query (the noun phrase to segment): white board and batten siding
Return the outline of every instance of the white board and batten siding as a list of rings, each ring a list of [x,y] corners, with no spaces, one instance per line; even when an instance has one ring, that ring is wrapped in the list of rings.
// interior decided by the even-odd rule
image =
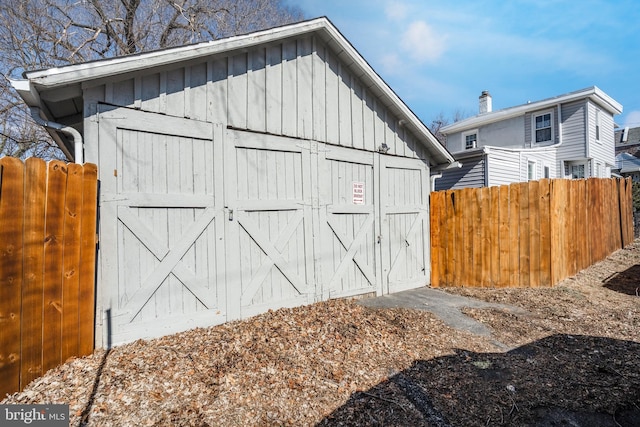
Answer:
[[[239,53],[220,54],[189,63],[144,71],[85,85],[85,138],[99,141],[86,149],[87,160],[99,164],[101,187],[99,310],[108,311],[109,320],[98,326],[105,346],[243,318],[278,307],[289,307],[332,298],[369,294],[378,295],[430,283],[428,213],[429,171],[426,147],[398,123],[398,119],[322,40],[314,36],[303,36],[249,49]],[[377,151],[383,143],[390,149],[386,155]]]
[[[398,124],[398,118],[366,88],[360,79],[318,38],[309,36],[251,50],[230,56],[214,57],[202,62],[179,67],[150,70],[147,74],[98,84],[86,89],[94,101],[173,116],[195,119],[253,131],[313,140],[359,149],[374,151],[383,143],[389,147],[387,154],[413,158],[426,159],[426,150],[413,135]]]

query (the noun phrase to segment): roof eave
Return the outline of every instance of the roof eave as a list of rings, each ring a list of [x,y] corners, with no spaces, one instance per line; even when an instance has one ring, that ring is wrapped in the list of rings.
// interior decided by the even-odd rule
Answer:
[[[471,129],[481,126],[516,117],[535,111],[561,104],[587,98],[599,104],[613,115],[622,113],[624,107],[596,86],[551,98],[507,108],[493,112],[479,115],[443,127],[440,131],[446,135]]]

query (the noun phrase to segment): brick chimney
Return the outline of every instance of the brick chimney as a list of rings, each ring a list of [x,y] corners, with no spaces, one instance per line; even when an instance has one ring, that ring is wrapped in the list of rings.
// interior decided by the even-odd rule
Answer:
[[[483,114],[488,113],[492,111],[492,98],[489,92],[487,91],[482,91],[482,93],[479,98],[479,114]]]

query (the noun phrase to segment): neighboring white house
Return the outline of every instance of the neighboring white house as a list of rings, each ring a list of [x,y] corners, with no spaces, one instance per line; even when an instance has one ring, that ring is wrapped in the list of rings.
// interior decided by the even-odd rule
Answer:
[[[544,178],[568,178],[611,177],[611,169],[615,168],[614,139],[614,121],[613,116],[622,112],[622,105],[595,86],[555,97],[495,111],[491,109],[492,99],[486,90],[480,97],[480,114],[442,128],[441,132],[446,136],[446,147],[463,166],[458,169],[450,169],[443,172],[442,177],[436,180],[435,189],[439,190],[500,185]]]

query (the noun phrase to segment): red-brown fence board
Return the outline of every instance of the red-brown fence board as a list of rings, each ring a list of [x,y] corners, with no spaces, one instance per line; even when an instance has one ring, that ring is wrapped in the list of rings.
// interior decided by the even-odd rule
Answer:
[[[56,161],[46,162],[40,159],[30,158],[24,163],[17,159],[4,157],[0,162],[0,324],[0,396],[20,390],[47,370],[63,362],[69,357],[90,354],[93,350],[97,187],[97,169],[95,165],[79,165]]]
[[[438,236],[432,236],[432,258],[437,261],[432,266],[432,286],[467,286],[524,287],[551,286],[604,258],[616,250],[632,242],[633,236],[631,180],[601,179],[592,178],[587,180],[542,180],[490,188],[454,190],[431,194],[431,215],[445,215],[445,218],[431,218]]]
[[[23,259],[24,185],[24,164],[17,159],[8,157],[0,158],[0,323],[0,387],[1,397],[6,392],[18,390],[20,385],[21,359],[20,345],[21,327],[21,293],[23,277]]]

